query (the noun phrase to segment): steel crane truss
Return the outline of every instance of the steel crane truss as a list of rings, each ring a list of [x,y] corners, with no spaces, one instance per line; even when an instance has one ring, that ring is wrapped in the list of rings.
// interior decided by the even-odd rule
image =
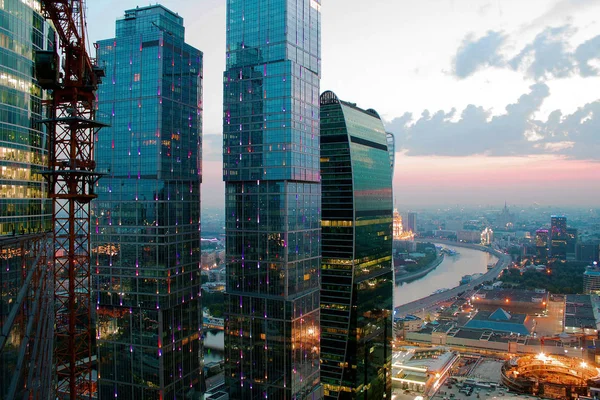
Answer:
[[[87,52],[85,38],[84,0],[42,0],[42,12],[45,18],[53,22],[59,39],[59,44],[64,58],[61,80],[58,72],[49,74],[57,77],[56,82],[45,81],[43,88],[52,90],[52,98],[46,102],[48,119],[44,121],[48,126],[50,142],[49,166],[46,173],[49,183],[50,196],[53,200],[55,307],[55,358],[57,381],[57,398],[68,397],[72,400],[95,397],[95,389],[91,374],[93,328],[91,312],[90,239],[90,202],[95,196],[93,191],[99,175],[95,173],[95,163],[93,159],[94,132],[104,125],[95,121],[95,92],[103,74],[101,69],[94,65]]]
[[[90,246],[90,211],[89,202],[96,197],[93,191],[99,175],[94,172],[93,143],[95,130],[104,125],[94,121],[93,92],[81,93],[74,89],[56,89],[49,105],[54,111],[55,118],[43,121],[50,127],[51,152],[49,169],[46,173],[49,181],[50,196],[53,200],[55,301],[56,305],[55,358],[58,385],[57,392],[60,397],[76,393],[78,398],[89,395],[95,391],[91,380],[92,340]]]

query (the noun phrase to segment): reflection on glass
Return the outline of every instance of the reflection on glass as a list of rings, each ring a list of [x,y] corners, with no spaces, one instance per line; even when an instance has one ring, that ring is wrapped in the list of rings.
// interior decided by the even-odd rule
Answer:
[[[224,95],[223,124],[223,173],[226,184],[226,247],[227,269],[225,339],[225,380],[231,399],[286,399],[319,398],[319,321],[320,213],[319,132],[320,16],[317,0],[284,0],[267,3],[261,0],[228,1],[227,6],[227,63],[223,81]]]
[[[386,136],[382,122],[374,110],[361,110],[354,104],[341,101],[330,91],[321,95],[321,157],[320,161],[322,178],[322,277],[321,300],[321,378],[326,399],[379,399],[391,396],[391,351],[393,278],[392,265],[392,192],[391,169]]]
[[[99,115],[109,119],[110,126],[98,132],[95,154],[99,172],[104,174],[96,189],[98,197],[92,204],[92,249],[95,292],[98,354],[98,398],[152,399],[199,398],[203,391],[202,338],[200,291],[200,220],[202,65],[202,52],[185,43],[183,18],[162,6],[157,5],[125,10],[125,18],[117,20],[116,37],[98,42],[98,63],[105,68],[106,76],[98,92]]]

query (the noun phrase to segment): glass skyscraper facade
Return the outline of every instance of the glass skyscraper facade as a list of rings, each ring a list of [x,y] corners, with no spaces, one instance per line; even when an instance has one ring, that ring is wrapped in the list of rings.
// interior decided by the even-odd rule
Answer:
[[[322,397],[319,376],[320,188],[319,152],[320,11],[320,0],[227,0],[227,39],[226,70],[224,74],[223,173],[226,184],[226,250],[227,276],[225,314],[225,380],[232,399],[314,399]]]
[[[552,215],[551,218],[550,245],[551,243],[550,249],[551,257],[562,260],[566,260],[568,240],[569,239],[567,231],[567,218],[564,216],[560,216]]]
[[[47,232],[52,229],[52,203],[48,196],[48,186],[42,175],[48,164],[48,139],[45,127],[39,122],[43,119],[42,102],[45,95],[33,75],[36,51],[54,49],[55,32],[40,14],[41,6],[39,0],[2,0],[0,4],[0,284],[1,291],[0,305],[0,398],[9,400],[19,398],[52,398],[52,353],[54,314],[52,291],[53,275],[47,264],[49,252]]]
[[[95,154],[99,172],[104,174],[97,186],[98,199],[93,202],[92,254],[94,266],[98,360],[98,398],[141,399],[200,399],[203,385],[200,255],[200,214],[202,91],[202,52],[185,43],[183,18],[160,5],[128,9],[116,25],[116,37],[98,42],[98,63],[107,73],[98,91],[98,118],[111,125],[98,133]]]
[[[322,208],[321,371],[321,379],[326,399],[378,399],[391,398],[392,319],[393,303],[392,228],[393,219],[392,202],[392,172],[385,131],[379,115],[373,110],[362,110],[354,104],[339,100],[333,92],[327,91],[321,95],[321,146]]]
[[[0,235],[7,235],[29,233],[51,229],[52,202],[48,197],[48,187],[40,171],[47,169],[48,157],[48,140],[45,128],[41,124],[43,92],[33,76],[34,58],[36,50],[48,50],[54,48],[55,34],[40,14],[41,7],[38,1],[5,0],[0,3],[0,54],[2,58],[0,65]]]
[[[542,260],[546,260],[549,254],[549,233],[548,229],[540,229],[536,231],[536,257]]]

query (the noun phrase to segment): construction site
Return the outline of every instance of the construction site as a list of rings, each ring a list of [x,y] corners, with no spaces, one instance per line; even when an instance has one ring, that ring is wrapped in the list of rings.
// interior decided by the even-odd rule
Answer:
[[[556,355],[547,355],[542,353],[517,357],[498,354],[494,356],[464,352],[458,352],[440,346],[431,348],[404,348],[394,355],[392,367],[392,379],[395,399],[414,399],[418,397],[436,399],[466,399],[471,398],[498,399],[508,396],[512,398],[569,399],[592,397],[596,394],[594,389],[600,382],[600,370],[592,364],[579,358]]]
[[[589,395],[589,386],[595,386],[600,378],[599,369],[582,360],[563,356],[551,356],[541,353],[537,355],[531,355],[512,358],[504,363],[502,370],[502,382],[506,387],[515,392],[553,399],[571,399]]]
[[[598,367],[599,351],[597,346],[598,336],[596,328],[598,296],[550,295],[546,292],[495,291],[491,289],[470,294],[466,297],[440,306],[440,311],[430,322],[415,316],[402,318],[393,363],[393,382],[397,399],[421,397],[427,398],[466,399],[470,396],[499,399],[508,394],[512,397],[561,399],[584,398],[592,395],[600,377]]]

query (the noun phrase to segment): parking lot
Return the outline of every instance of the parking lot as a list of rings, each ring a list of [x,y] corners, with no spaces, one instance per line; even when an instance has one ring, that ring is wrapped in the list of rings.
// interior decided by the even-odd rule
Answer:
[[[558,334],[563,331],[563,322],[565,305],[564,301],[549,301],[547,308],[547,316],[543,317],[534,316],[536,323],[536,327],[535,331],[538,336],[550,336]]]
[[[509,391],[502,385],[501,378],[501,369],[506,360],[500,358],[475,355],[463,355],[455,364],[450,371],[451,376],[447,378],[437,391],[429,399],[444,400],[463,400],[486,399],[495,400],[518,399],[539,399],[538,397],[518,394]],[[394,387],[392,398],[394,400],[413,400],[425,397],[424,393],[413,392]]]
[[[467,377],[454,379],[448,378],[432,398],[433,399],[461,400],[484,399],[536,399],[532,396],[527,396],[510,393],[501,385],[501,368],[506,360],[491,358],[482,358],[477,361],[470,371]]]
[[[520,395],[515,393],[509,393],[501,384],[496,388],[485,388],[474,386],[473,385],[471,390],[466,390],[461,383],[452,384],[450,389],[447,384],[442,385],[438,391],[431,399],[463,400],[484,399],[493,399],[497,400],[512,399],[538,399],[533,396]],[[489,365],[485,367],[491,367]]]
[[[474,388],[469,396],[469,392],[461,391],[461,384],[456,385],[452,385],[452,388],[448,388],[445,384],[431,399],[467,400],[480,399],[493,399],[497,400],[510,399],[537,399],[537,397],[531,396],[521,395],[514,393],[509,393],[506,389],[501,387],[494,389]],[[412,398],[414,399],[414,394]]]

